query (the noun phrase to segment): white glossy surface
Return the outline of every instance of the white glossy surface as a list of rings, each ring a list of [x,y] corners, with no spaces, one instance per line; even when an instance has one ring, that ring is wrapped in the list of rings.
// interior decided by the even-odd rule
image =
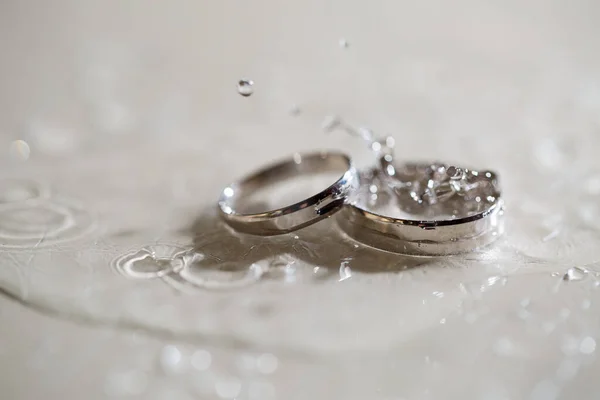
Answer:
[[[0,190],[0,286],[5,294],[0,311],[0,385],[8,398],[273,399],[595,399],[600,389],[596,381],[599,301],[600,169],[597,153],[600,142],[600,36],[596,25],[600,9],[596,2],[444,2],[254,1],[250,2],[72,1],[8,1],[0,3],[0,149],[5,149],[0,164]],[[506,201],[507,235],[492,249],[462,256],[433,260],[416,260],[366,249],[338,235],[332,220],[294,234],[267,240],[234,235],[214,218],[215,201],[224,184],[269,161],[297,151],[332,148],[350,152],[362,165],[371,159],[361,140],[338,133],[323,134],[321,124],[330,115],[396,138],[398,156],[413,159],[437,159],[499,171]],[[192,248],[204,253],[190,269],[168,259]],[[252,79],[254,94],[243,98],[236,89],[239,79]],[[136,279],[123,262],[143,260]],[[226,266],[226,272],[205,267]]]

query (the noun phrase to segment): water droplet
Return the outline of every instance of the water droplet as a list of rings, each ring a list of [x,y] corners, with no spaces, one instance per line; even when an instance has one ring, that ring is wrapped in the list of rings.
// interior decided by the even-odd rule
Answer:
[[[254,83],[252,80],[244,79],[243,79],[238,81],[237,90],[238,88],[238,93],[245,97],[247,97],[253,94],[253,87]]]
[[[339,46],[342,48],[347,48],[349,47],[349,43],[346,39],[342,38],[339,41]]]
[[[348,265],[348,261],[343,261],[340,266],[339,271],[339,282],[341,282],[351,278],[352,274],[351,268]]]
[[[231,399],[235,398],[240,394],[241,390],[241,381],[237,378],[233,377],[229,377],[218,380],[215,385],[215,389],[218,396],[224,399]]]
[[[293,105],[290,109],[289,111],[290,115],[294,116],[298,116],[301,112],[301,110],[299,106],[297,105]]]
[[[391,176],[394,176],[395,174],[395,169],[392,164],[388,165],[387,165],[386,169],[386,173]]]
[[[192,355],[191,359],[191,363],[194,368],[200,371],[204,371],[209,369],[212,362],[212,357],[209,351],[203,350],[196,350]]]
[[[175,260],[180,259],[183,261],[182,257],[190,250],[181,247],[168,244],[155,244],[153,245],[148,245],[137,251],[131,252],[121,256],[114,261],[113,265],[116,271],[129,278],[144,279],[160,278],[176,271],[175,270],[183,267],[182,263],[176,263]]]
[[[571,313],[570,309],[566,308],[562,308],[559,313],[559,317],[563,320],[565,320],[569,317]]]
[[[383,139],[377,140],[369,140],[367,134],[363,138],[370,141],[370,148],[375,154],[379,158],[383,156],[393,159],[393,151],[395,144],[395,140],[391,137],[387,137]]]
[[[458,168],[454,166],[449,166],[446,170],[446,172],[447,176],[454,180],[459,179],[461,179],[463,176],[464,175],[462,169]]]
[[[165,374],[171,375],[180,374],[184,372],[187,368],[183,360],[183,356],[181,350],[177,347],[173,345],[167,345],[161,350],[159,358],[161,366]]]
[[[440,319],[439,323],[442,324],[446,324],[447,320],[446,318],[441,318],[443,319]]]
[[[30,155],[30,148],[27,142],[23,140],[14,140],[10,145],[9,152],[12,158],[16,159],[14,160],[24,161],[28,160]]]
[[[520,303],[521,307],[525,308],[529,306],[530,304],[530,300],[529,298],[525,298],[523,299],[522,299]]]
[[[594,353],[596,348],[596,342],[594,338],[588,336],[583,339],[580,344],[579,349],[582,354],[584,354],[588,355]]]
[[[258,371],[264,374],[272,374],[277,369],[278,365],[278,359],[275,355],[268,353],[260,355],[257,359],[257,367]]]
[[[566,281],[580,281],[586,278],[588,273],[587,269],[579,267],[573,267],[567,270],[567,271],[563,276],[563,280]]]

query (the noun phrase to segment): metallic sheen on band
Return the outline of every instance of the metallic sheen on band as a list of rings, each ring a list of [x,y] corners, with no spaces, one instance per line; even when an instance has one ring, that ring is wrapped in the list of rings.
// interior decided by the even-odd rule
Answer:
[[[491,243],[501,236],[504,230],[503,218],[504,212],[503,200],[499,197],[495,198],[490,204],[478,212],[462,217],[440,220],[423,220],[398,218],[381,215],[369,210],[353,196],[337,218],[338,224],[347,235],[358,242],[385,251],[409,255],[422,256],[439,256],[457,254],[471,251],[485,246]]]
[[[317,152],[306,154],[295,154],[291,158],[269,166],[224,188],[222,192],[218,203],[221,215],[228,224],[240,232],[267,236],[288,233],[315,223],[333,214],[342,208],[351,192],[356,188],[358,183],[357,172],[348,156],[342,153],[334,152]],[[253,210],[248,210],[247,196],[258,189],[302,175],[311,175],[319,173],[340,171],[340,178],[327,188],[297,203],[273,210],[266,210],[257,213]]]

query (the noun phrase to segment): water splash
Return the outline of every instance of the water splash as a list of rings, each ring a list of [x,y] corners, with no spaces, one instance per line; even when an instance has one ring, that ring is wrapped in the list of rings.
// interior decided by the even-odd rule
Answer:
[[[141,249],[127,253],[116,259],[113,263],[115,270],[121,274],[129,278],[140,279],[149,279],[160,278],[172,273],[175,273],[183,267],[183,257],[189,250],[189,249],[173,245],[165,244],[154,244],[145,246]]]

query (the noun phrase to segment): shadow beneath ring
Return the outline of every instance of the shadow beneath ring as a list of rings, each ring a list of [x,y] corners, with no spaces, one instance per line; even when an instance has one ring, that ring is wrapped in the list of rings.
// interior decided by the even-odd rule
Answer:
[[[293,260],[300,260],[314,267],[324,268],[327,272],[324,277],[337,276],[341,268],[348,266],[353,272],[368,273],[397,272],[433,263],[440,258],[408,256],[381,251],[361,244],[347,237],[337,225],[335,215],[298,231],[282,235],[265,237],[246,234],[236,232],[217,215],[216,210],[207,210],[199,216],[185,232],[193,238],[194,250],[206,256],[199,264],[203,268],[225,271],[244,271],[252,264],[267,260],[271,265],[275,265],[281,257],[289,257]]]

